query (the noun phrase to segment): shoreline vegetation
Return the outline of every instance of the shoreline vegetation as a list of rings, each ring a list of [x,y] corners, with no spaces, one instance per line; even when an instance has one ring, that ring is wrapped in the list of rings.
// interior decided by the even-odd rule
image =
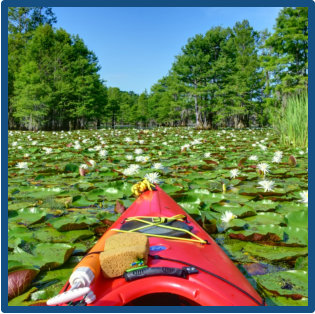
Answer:
[[[239,21],[231,28],[213,27],[204,34],[198,34],[188,39],[186,44],[175,58],[169,73],[152,86],[151,90],[138,94],[131,91],[122,91],[116,87],[107,86],[98,73],[101,66],[94,52],[90,51],[81,38],[70,34],[62,28],[57,29],[53,27],[57,19],[51,8],[22,8],[9,8],[9,93],[8,116],[9,129],[22,130],[70,130],[90,128],[98,128],[102,125],[113,128],[117,125],[133,125],[139,127],[194,125],[198,129],[217,129],[226,127],[239,128],[256,126],[263,127],[272,125],[272,117],[282,111],[286,106],[288,99],[307,92],[308,84],[308,8],[303,7],[283,8],[276,19],[273,32],[254,30],[247,20]]]

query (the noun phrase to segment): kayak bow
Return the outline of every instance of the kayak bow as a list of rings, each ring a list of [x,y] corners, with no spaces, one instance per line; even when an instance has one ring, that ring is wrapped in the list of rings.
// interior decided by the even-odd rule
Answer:
[[[261,306],[265,305],[264,301],[224,252],[208,234],[170,197],[158,186],[154,190],[144,192],[140,196],[105,233],[76,267],[71,277],[58,296],[47,301],[47,305],[77,305],[100,306],[149,305],[192,305],[215,306]],[[104,251],[106,241],[110,236],[120,232],[140,232],[148,236],[150,249],[147,267],[141,267],[125,272],[123,276],[115,278],[105,278],[101,272],[99,252]]]

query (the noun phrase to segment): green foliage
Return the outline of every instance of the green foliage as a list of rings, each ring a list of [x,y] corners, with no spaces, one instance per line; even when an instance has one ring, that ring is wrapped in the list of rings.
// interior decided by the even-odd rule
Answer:
[[[272,93],[273,98],[272,102],[277,104],[286,102],[287,97],[292,94],[302,91],[308,88],[308,7],[288,7],[281,10],[276,20],[275,31],[270,37],[265,40],[264,48],[268,50],[268,54],[263,56],[262,61],[262,65],[268,75],[267,94]]]
[[[161,127],[150,130],[121,129],[111,130],[77,130],[69,132],[31,132],[9,131],[8,179],[9,187],[8,238],[9,270],[41,269],[32,285],[38,287],[38,293],[31,293],[31,299],[40,300],[58,293],[68,277],[67,256],[85,255],[96,239],[119,217],[116,209],[122,205],[127,208],[135,201],[130,188],[147,173],[158,172],[161,187],[211,234],[240,268],[253,264],[267,263],[273,265],[273,272],[294,269],[307,271],[308,239],[308,204],[301,202],[300,192],[308,189],[307,154],[299,154],[300,149],[280,143],[278,134],[271,129],[221,130],[198,130],[182,127],[174,128]],[[274,191],[265,192],[257,183],[262,180],[254,166],[264,161],[271,167],[264,179],[275,181]],[[124,177],[124,170],[134,164],[140,165],[140,172]],[[271,162],[276,151],[282,151],[283,157],[280,163]],[[63,275],[59,282],[51,283],[50,279],[60,271]],[[78,168],[82,163],[87,165],[85,176],[80,176]],[[288,165],[290,155],[296,156],[296,166]],[[231,169],[239,169],[238,179],[231,177]],[[252,146],[254,140],[268,147],[263,151],[258,145]],[[228,211],[237,217],[229,221],[225,218]],[[29,167],[21,169],[16,166],[23,160]],[[107,149],[107,155],[103,157],[98,149]],[[299,304],[293,300],[289,299],[282,304]],[[80,149],[76,149],[69,143],[80,143]],[[148,156],[146,163],[135,158]],[[119,92],[120,96],[134,97],[128,93]],[[180,150],[184,144],[191,144],[185,151]],[[50,274],[44,269],[58,267]],[[249,155],[256,155],[259,160],[250,160]],[[20,305],[25,304],[16,296],[15,301]],[[137,156],[135,149],[144,150]],[[57,254],[46,253],[46,248]],[[51,148],[50,154],[42,148]],[[125,158],[129,154],[133,159]],[[223,184],[227,187],[224,193]],[[161,85],[155,87],[163,89]],[[31,143],[37,141],[36,146]]]
[[[294,95],[288,98],[286,105],[283,106],[278,114],[274,118],[274,128],[279,132],[280,138],[282,143],[286,145],[292,145],[293,147],[297,147],[304,148],[308,147],[308,96],[306,92],[304,92],[298,95]]]
[[[150,93],[144,92],[139,95],[112,87],[107,88],[98,73],[100,67],[96,56],[89,50],[78,36],[72,36],[62,29],[53,29],[52,25],[56,22],[56,17],[50,8],[36,7],[9,8],[9,72],[9,127],[32,130],[48,130],[75,129],[123,126],[151,127],[155,125],[184,126],[195,124],[197,128],[207,128],[231,127],[240,128],[271,123],[282,105],[286,108],[290,95],[308,89],[308,8],[300,7],[285,8],[280,11],[273,33],[255,31],[246,19],[237,23],[231,28],[213,27],[204,34],[198,34],[190,38],[177,56],[168,74],[151,87]]]
[[[97,73],[100,68],[96,57],[93,52],[89,51],[81,39],[77,36],[72,36],[62,29],[55,30],[48,24],[38,26],[25,34],[18,33],[9,34],[9,96],[9,119],[11,126],[18,125],[29,130],[50,129],[61,129],[84,128],[90,121],[100,126],[101,118],[104,113],[107,102],[107,90]]]

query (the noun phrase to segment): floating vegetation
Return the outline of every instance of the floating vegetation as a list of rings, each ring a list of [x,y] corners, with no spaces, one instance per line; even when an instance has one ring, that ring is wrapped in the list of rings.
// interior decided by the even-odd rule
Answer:
[[[9,131],[9,155],[8,172],[9,176],[8,215],[9,224],[8,243],[9,280],[11,292],[9,305],[28,305],[44,301],[59,292],[78,260],[90,249],[100,236],[134,200],[131,190],[132,185],[145,177],[156,182],[207,230],[229,256],[266,298],[268,305],[307,305],[308,237],[308,153],[300,154],[301,148],[279,144],[277,135],[269,129],[241,130],[200,131],[190,128],[158,128],[150,130],[83,130],[68,132],[37,132]],[[29,141],[30,134],[36,145]]]

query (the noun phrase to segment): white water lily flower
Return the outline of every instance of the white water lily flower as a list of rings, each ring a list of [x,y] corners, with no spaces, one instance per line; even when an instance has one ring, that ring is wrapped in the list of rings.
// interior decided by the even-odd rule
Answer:
[[[266,163],[261,163],[257,165],[257,168],[262,172],[263,172],[264,175],[269,172],[269,165]]]
[[[26,162],[18,162],[16,166],[17,168],[24,169],[28,169],[28,163]]]
[[[146,162],[150,159],[149,158],[148,156],[136,156],[135,160],[137,161],[135,162]]]
[[[16,147],[18,143],[16,141],[12,143],[13,148],[15,145]]]
[[[81,142],[85,144],[89,141],[89,139],[85,139]]]
[[[139,144],[144,144],[144,140],[139,140],[139,142],[138,140]]]
[[[274,155],[272,161],[272,162],[276,163],[280,163],[282,158],[281,156]]]
[[[258,160],[258,157],[255,155],[251,155],[249,158],[249,160],[256,161]]]
[[[150,183],[155,184],[157,184],[161,181],[157,178],[159,177],[159,173],[155,172],[151,173],[149,173],[145,175],[145,177]]]
[[[79,143],[77,143],[74,145],[74,149],[78,149],[77,150],[81,148],[81,147]]]
[[[232,169],[230,172],[230,177],[233,178],[237,177],[240,173],[238,169]]]
[[[37,141],[32,141],[32,145],[36,145],[37,143]]]
[[[96,145],[94,149],[96,150],[94,151],[99,151],[103,148],[99,145],[98,145],[97,146]]]
[[[132,160],[133,158],[133,156],[131,155],[126,155],[126,159],[128,160]]]
[[[134,171],[139,171],[140,167],[140,166],[136,164],[133,164],[128,167]]]
[[[89,159],[89,163],[90,163],[92,168],[94,168],[96,164],[96,162],[95,161],[91,159],[90,161]]]
[[[107,156],[108,152],[105,150],[100,150],[99,153],[100,156],[103,157]]]
[[[140,166],[135,164],[133,164],[131,165],[123,171],[123,174],[126,176],[130,176],[135,174],[139,172]]]
[[[81,164],[79,167],[79,168],[84,169],[88,169],[88,165],[86,164]]]
[[[133,140],[129,137],[127,137],[124,139],[126,143],[128,143],[132,141]]]
[[[232,220],[236,218],[238,216],[234,215],[231,211],[225,211],[221,216],[221,218],[220,218],[222,222],[227,223],[228,223]]]
[[[135,149],[135,154],[139,155],[143,153],[143,150],[141,149]]]
[[[219,148],[220,150],[224,150],[227,149],[223,146],[220,146]]]
[[[210,152],[206,152],[204,155],[205,158],[207,158],[211,157],[211,153]]]
[[[50,148],[44,147],[43,149],[46,153],[47,154],[53,153],[52,152],[52,148]]]
[[[153,169],[158,169],[156,170],[160,169],[160,170],[164,169],[163,165],[160,163],[154,163],[153,165]]]
[[[24,156],[24,158],[28,158],[30,155],[27,153],[25,153]]]
[[[194,139],[191,143],[191,145],[197,145],[202,143],[202,139]]]
[[[308,191],[303,191],[299,193],[302,199],[301,201],[300,199],[300,202],[308,204]]]
[[[190,145],[188,144],[184,144],[186,145],[181,146],[181,151],[183,151],[185,149],[189,149],[190,147]]]
[[[258,146],[264,151],[268,150],[267,149],[267,147],[263,145],[259,144]]]
[[[274,153],[274,157],[275,156],[282,158],[283,156],[283,152],[281,151],[277,151]]]
[[[302,155],[304,154],[304,151],[300,150],[302,151],[299,151],[299,154]]]
[[[264,190],[264,192],[268,192],[273,191],[274,186],[275,182],[274,181],[262,180],[264,181],[259,181],[258,183],[261,187],[258,188],[263,188]]]

